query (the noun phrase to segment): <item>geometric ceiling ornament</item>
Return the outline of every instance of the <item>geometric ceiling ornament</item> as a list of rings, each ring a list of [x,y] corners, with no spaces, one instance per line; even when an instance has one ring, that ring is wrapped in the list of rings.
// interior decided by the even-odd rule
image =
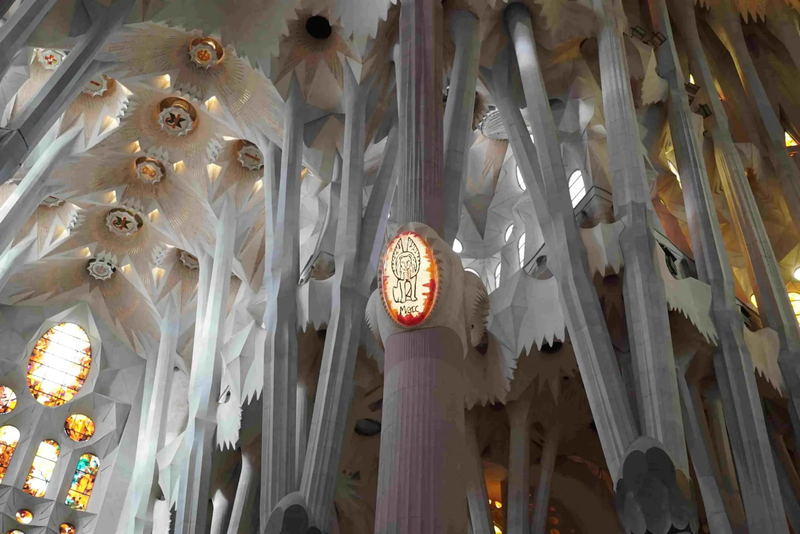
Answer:
[[[102,74],[98,73],[89,80],[82,92],[85,94],[93,97],[102,96],[116,83],[114,79],[109,78]]]
[[[170,97],[160,101],[159,108],[158,123],[163,131],[169,135],[177,137],[187,135],[193,130],[197,117],[197,113],[193,105],[185,99],[177,97]]]
[[[166,173],[166,168],[163,162],[157,159],[150,157],[140,157],[135,160],[136,170],[136,176],[143,182],[147,184],[152,184],[159,183],[164,177]]]
[[[116,271],[117,265],[116,259],[107,254],[101,253],[95,258],[93,258],[88,262],[87,269],[90,275],[96,280],[103,281],[110,279]]]
[[[264,164],[264,156],[256,145],[246,140],[239,140],[237,147],[237,158],[242,167],[251,171],[257,171],[263,168]]]
[[[422,236],[412,231],[404,231],[393,238],[385,249],[381,271],[381,294],[387,314],[398,324],[407,327],[418,326],[426,320],[435,306],[439,290],[439,268],[432,249]]]
[[[106,225],[111,232],[120,236],[131,236],[137,233],[143,227],[143,221],[142,216],[130,209],[120,207],[110,210],[106,216]]]
[[[224,53],[223,48],[217,40],[209,37],[197,37],[190,42],[189,49],[189,56],[192,63],[204,69],[208,69],[218,64],[222,59]]]
[[[186,267],[191,270],[195,270],[199,269],[199,263],[198,258],[194,255],[184,250],[181,250],[179,258],[181,263]]]
[[[38,59],[40,64],[47,70],[54,71],[62,63],[65,57],[65,54],[53,50],[48,49],[40,51]]]

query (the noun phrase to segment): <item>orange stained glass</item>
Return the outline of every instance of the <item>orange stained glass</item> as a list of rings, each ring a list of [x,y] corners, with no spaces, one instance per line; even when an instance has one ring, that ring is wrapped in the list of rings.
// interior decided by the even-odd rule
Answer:
[[[3,479],[20,437],[20,433],[17,428],[7,425],[0,428],[0,482]]]
[[[23,491],[35,497],[44,497],[48,485],[51,478],[60,453],[60,446],[53,440],[45,440],[40,443],[24,486]]]
[[[85,415],[81,414],[72,414],[65,420],[65,432],[70,439],[77,442],[81,442],[89,440],[93,435],[95,431],[95,425],[92,419]]]
[[[17,529],[15,529],[7,532],[7,534],[25,534],[25,533]]]
[[[17,511],[15,515],[17,522],[23,524],[27,524],[31,523],[34,518],[33,514],[30,510],[24,509],[20,509],[22,510]]]
[[[17,397],[14,391],[10,387],[4,386],[0,386],[0,414],[5,414],[13,411],[16,406],[17,402]]]
[[[77,510],[86,510],[94,485],[99,469],[100,461],[94,454],[84,454],[79,458],[76,470],[66,499],[65,504]]]
[[[798,144],[796,140],[787,132],[785,132],[785,146],[788,147],[793,147],[798,146]]]
[[[75,527],[67,523],[63,523],[62,525],[61,523],[59,530],[59,534],[76,534],[76,530]]]
[[[59,406],[71,400],[82,387],[89,373],[91,360],[91,344],[88,336],[81,326],[71,323],[62,323],[47,331],[37,342],[29,360],[27,378],[29,388],[34,398],[40,403],[46,406]]]

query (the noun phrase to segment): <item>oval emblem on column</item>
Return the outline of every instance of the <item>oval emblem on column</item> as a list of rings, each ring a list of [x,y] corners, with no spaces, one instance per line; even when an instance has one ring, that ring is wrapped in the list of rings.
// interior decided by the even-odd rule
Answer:
[[[381,293],[386,310],[395,322],[402,326],[409,327],[418,326],[425,321],[434,307],[438,296],[439,284],[438,266],[431,248],[422,236],[412,231],[404,231],[393,238],[389,243],[384,254],[381,272]]]

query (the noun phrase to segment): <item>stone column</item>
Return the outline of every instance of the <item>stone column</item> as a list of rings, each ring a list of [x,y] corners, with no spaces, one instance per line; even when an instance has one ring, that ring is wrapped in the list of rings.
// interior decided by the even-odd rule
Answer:
[[[484,472],[477,440],[475,418],[467,414],[465,418],[465,478],[467,499],[471,521],[470,526],[475,534],[495,534],[492,521],[491,510],[488,503],[488,493],[486,488]]]
[[[310,409],[313,410],[312,402],[306,385],[298,381],[296,393],[296,462],[296,480],[302,480],[309,435]]]
[[[683,77],[677,55],[665,0],[650,0],[650,11],[654,28],[665,36],[666,40],[658,49],[658,74],[669,82],[669,123],[679,171],[681,176],[691,239],[694,248],[699,278],[712,287],[712,313],[719,340],[719,349],[715,359],[715,367],[720,385],[730,393],[722,392],[728,421],[736,419],[732,439],[738,440],[742,454],[737,459],[737,471],[747,473],[753,499],[745,498],[745,507],[751,531],[786,533],[787,527],[774,463],[766,431],[764,415],[756,383],[752,359],[743,337],[741,317],[734,297],[733,276],[722,238],[701,149],[694,129]]]
[[[735,64],[751,108],[760,118],[768,136],[767,151],[784,193],[785,200],[796,229],[800,230],[800,171],[788,153],[785,146],[784,130],[768,96],[747,46],[741,25],[739,12],[732,0],[723,0],[710,13],[708,20],[717,35],[728,50]]]
[[[230,501],[228,497],[221,488],[216,490],[212,498],[212,516],[210,524],[209,534],[222,534],[224,530],[224,527],[230,507]]]
[[[800,376],[797,371],[800,360],[800,337],[795,316],[779,269],[778,264],[739,155],[731,136],[726,113],[718,94],[714,88],[714,78],[704,52],[697,28],[693,5],[690,0],[674,0],[676,18],[682,22],[677,27],[689,44],[700,84],[707,88],[708,99],[713,113],[711,117],[716,162],[735,229],[746,249],[750,267],[749,272],[758,303],[758,310],[764,324],[777,332],[780,340],[779,362],[791,396],[792,406],[796,413],[800,412]]]
[[[230,284],[236,223],[235,209],[232,200],[226,197],[221,208],[217,224],[216,241],[203,321],[200,325],[200,343],[194,344],[189,386],[189,420],[184,434],[189,452],[187,460],[188,472],[183,476],[185,496],[182,502],[178,502],[174,534],[192,534],[205,531],[207,527],[207,503],[209,495],[215,421],[215,406],[211,403],[216,400],[218,379],[215,375],[215,361],[218,349],[222,343],[221,335],[226,317],[226,305]],[[200,270],[210,268],[209,259],[201,260]]]
[[[505,530],[506,534],[527,534],[530,521],[529,507],[530,477],[530,399],[520,399],[507,403],[506,408],[510,426],[508,480],[508,501],[502,504],[507,507],[507,519]]]
[[[445,201],[444,240],[451,245],[456,237],[460,223],[461,191],[467,171],[467,165],[470,143],[472,139],[472,125],[474,113],[479,56],[481,43],[477,36],[478,20],[471,12],[463,10],[458,10],[451,13],[450,30],[455,46],[455,54],[444,117],[444,187]]]
[[[243,519],[246,525],[251,514],[255,498],[255,490],[254,486],[260,466],[260,440],[256,439],[252,442],[242,446],[242,457],[240,473],[230,519],[227,530],[227,534],[244,534],[246,530],[241,530]]]
[[[7,22],[0,27],[0,79],[2,79],[11,64],[16,53],[25,45],[28,38],[33,32],[55,4],[55,0],[24,0]],[[13,0],[6,5],[0,4],[0,17],[14,3]]]
[[[271,250],[270,264],[265,270],[265,282],[268,286],[268,300],[264,321],[267,330],[265,354],[262,430],[262,481],[260,510],[261,524],[266,525],[270,514],[278,501],[296,489],[295,444],[297,368],[298,351],[296,289],[299,276],[299,232],[300,176],[302,168],[303,137],[304,125],[302,114],[303,104],[301,91],[297,79],[292,75],[286,105],[279,191],[273,241],[265,245]],[[266,205],[266,213],[272,213],[272,205]]]
[[[547,431],[540,462],[540,475],[538,483],[535,490],[533,516],[531,522],[530,534],[545,534],[549,509],[548,505],[558,448],[558,444],[560,436],[560,427],[558,422],[553,422]]]
[[[335,251],[335,268],[331,315],[325,342],[302,481],[300,490],[307,504],[310,524],[323,531],[327,529],[336,488],[339,462],[347,425],[348,414],[353,392],[353,376],[363,320],[368,295],[359,290],[358,245],[361,230],[364,175],[364,151],[366,131],[366,97],[368,86],[359,84],[349,67],[344,67],[344,88],[345,122],[341,189]]]
[[[664,284],[654,262],[656,243],[651,231],[655,217],[642,154],[639,149],[639,132],[623,42],[623,29],[618,14],[623,9],[619,0],[593,0],[593,6],[601,25],[598,37],[599,59],[609,161],[613,190],[615,217],[626,225],[619,239],[624,259],[623,291],[632,358],[632,366],[642,433],[659,441],[688,478],[689,473],[680,404],[675,378],[675,365]]]
[[[28,154],[38,143],[98,69],[100,64],[93,60],[100,51],[106,40],[122,23],[134,4],[136,0],[120,0],[108,8],[104,15],[96,20],[66,58],[64,62],[48,80],[20,116],[0,131],[0,185],[10,179]],[[4,46],[0,42],[0,70],[2,67]],[[13,32],[13,24],[8,24],[0,28],[0,36],[8,26]],[[27,0],[29,5],[43,7],[35,0]]]
[[[614,480],[620,477],[621,462],[627,448],[636,438],[638,433],[633,418],[601,307],[589,273],[588,262],[575,220],[559,144],[535,48],[530,15],[524,6],[515,3],[506,8],[506,20],[520,71],[537,149],[531,140],[519,109],[511,101],[509,60],[501,56],[494,69],[492,81],[495,100],[508,133],[510,142],[533,202],[540,226],[554,256],[549,262],[559,285],[559,294],[580,370],[609,470]]]

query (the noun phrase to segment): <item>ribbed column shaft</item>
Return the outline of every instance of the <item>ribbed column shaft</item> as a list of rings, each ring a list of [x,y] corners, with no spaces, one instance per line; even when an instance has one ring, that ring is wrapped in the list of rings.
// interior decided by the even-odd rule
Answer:
[[[477,36],[478,20],[471,12],[459,10],[451,14],[450,32],[455,44],[455,53],[444,116],[444,189],[445,203],[444,240],[452,245],[457,234],[460,222],[461,190],[467,171],[467,162],[472,132],[480,47],[481,43]]]
[[[639,149],[639,132],[618,14],[622,7],[617,0],[593,0],[594,9],[602,25],[598,37],[599,58],[608,151],[609,171],[612,180],[615,217],[624,222],[625,227],[619,238],[625,265],[623,276],[623,292],[638,404],[639,417],[642,433],[661,442],[676,464],[688,477],[689,471],[679,398],[675,378],[675,364],[664,284],[654,262],[656,243],[651,231],[655,214],[652,203],[642,154]]]
[[[262,525],[266,525],[270,514],[280,499],[297,489],[295,456],[296,448],[296,395],[298,364],[297,318],[296,289],[299,276],[300,179],[302,168],[303,137],[302,96],[297,79],[292,75],[286,105],[279,190],[272,242],[267,242],[266,247],[271,250],[270,263],[265,270],[265,280],[269,297],[264,319],[266,327],[263,406],[262,410],[262,463],[260,516]],[[273,208],[272,204],[266,206],[267,213],[271,213]],[[264,201],[272,201],[267,195]]]
[[[461,534],[466,531],[466,513],[461,465],[464,436],[464,413],[461,371],[463,348],[457,335],[449,329],[438,327],[393,334],[386,340],[383,411],[375,533],[380,534]]]
[[[620,476],[621,461],[628,447],[638,435],[602,310],[589,274],[588,263],[572,209],[564,166],[534,43],[530,14],[522,4],[511,4],[506,10],[506,20],[520,71],[537,149],[531,140],[521,114],[510,98],[510,72],[507,64],[498,62],[494,70],[494,95],[516,159],[527,185],[546,242],[550,243],[552,255],[547,262],[558,281],[560,299],[586,391],[610,473],[615,480]]]
[[[402,5],[400,16],[398,95],[399,134],[400,138],[399,172],[397,188],[397,220],[402,223],[419,222],[429,225],[441,236],[444,232],[443,126],[442,121],[442,9],[440,0],[406,0]]]
[[[560,437],[560,425],[557,423],[553,423],[546,433],[540,464],[540,477],[535,491],[534,500],[533,516],[531,522],[530,534],[545,534],[547,525],[547,519],[549,512],[548,504],[558,449],[558,445]]]
[[[527,534],[530,527],[529,499],[530,485],[530,436],[529,423],[530,401],[525,398],[517,401],[513,401],[506,405],[510,428],[509,447],[508,482],[508,501],[503,503],[507,510],[507,520],[505,530],[506,534]]]
[[[331,314],[325,342],[301,486],[301,492],[306,501],[311,524],[324,531],[328,527],[338,476],[338,470],[353,390],[353,377],[367,295],[361,291],[358,282],[358,246],[361,231],[364,175],[364,152],[366,129],[366,87],[360,87],[351,70],[345,67],[345,126],[342,162],[342,179],[335,254],[335,270]]]
[[[227,530],[227,534],[245,534],[249,531],[243,529],[242,522],[251,516],[252,512],[252,508],[255,500],[255,490],[254,485],[260,466],[260,460],[258,448],[261,441],[256,439],[254,443],[249,444],[242,447],[242,453],[241,468],[235,496],[231,511],[231,515]]]
[[[737,459],[737,467],[748,474],[754,499],[745,498],[748,523],[752,531],[759,529],[765,532],[786,533],[787,527],[774,463],[766,431],[764,416],[756,383],[752,359],[743,337],[742,322],[734,297],[733,277],[709,185],[704,160],[692,122],[683,77],[677,55],[665,0],[650,0],[650,10],[654,27],[668,38],[658,50],[659,75],[669,83],[669,123],[679,171],[682,178],[684,197],[690,234],[700,279],[712,287],[712,313],[719,339],[719,354],[714,357],[719,383],[729,391],[731,395],[724,395],[726,417],[736,420],[736,431],[731,438],[740,441],[743,456]]]
[[[470,516],[470,524],[473,534],[495,534],[488,502],[488,495],[480,452],[478,444],[474,418],[467,415],[465,419],[465,461],[464,470],[466,478],[466,493]]]

